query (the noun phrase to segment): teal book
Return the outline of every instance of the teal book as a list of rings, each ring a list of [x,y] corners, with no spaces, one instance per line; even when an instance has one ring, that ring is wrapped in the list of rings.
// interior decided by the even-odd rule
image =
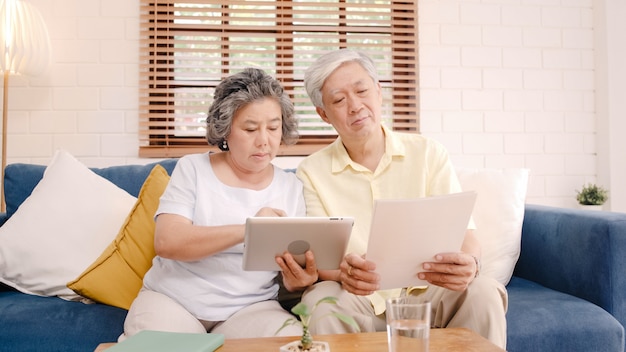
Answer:
[[[136,352],[140,351],[159,352],[212,352],[224,344],[224,335],[213,333],[182,333],[144,330],[107,349],[106,352]]]

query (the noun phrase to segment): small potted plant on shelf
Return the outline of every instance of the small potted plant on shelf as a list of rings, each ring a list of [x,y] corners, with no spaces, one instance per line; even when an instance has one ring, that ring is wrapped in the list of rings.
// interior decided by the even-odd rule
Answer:
[[[576,198],[578,202],[582,207],[587,208],[600,210],[608,198],[608,191],[602,187],[591,183],[586,184],[588,185],[584,185],[580,191],[577,190],[577,194]]]
[[[337,298],[333,297],[325,297],[316,302],[314,306],[310,308],[305,304],[301,302],[294,306],[290,311],[301,319],[291,318],[286,320],[282,326],[277,330],[277,333],[287,326],[300,323],[302,326],[302,335],[300,341],[294,341],[280,348],[280,352],[330,352],[329,343],[321,341],[313,341],[312,337],[309,330],[310,326],[315,322],[311,320],[311,315],[320,304],[337,304]],[[353,327],[357,332],[361,331],[353,317],[336,312],[332,312],[319,318],[319,319],[330,316],[334,317]]]

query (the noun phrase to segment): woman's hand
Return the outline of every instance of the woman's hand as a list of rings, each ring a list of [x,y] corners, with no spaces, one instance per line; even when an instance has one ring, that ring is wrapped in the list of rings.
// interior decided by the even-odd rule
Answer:
[[[287,216],[286,212],[280,209],[273,208],[269,207],[262,207],[255,215],[255,217],[283,217]]]
[[[305,266],[303,267],[298,263],[291,253],[285,251],[282,256],[277,256],[275,259],[282,271],[283,283],[286,289],[290,292],[302,291],[316,282],[319,278],[314,256],[312,251],[309,250],[304,254],[305,258]]]

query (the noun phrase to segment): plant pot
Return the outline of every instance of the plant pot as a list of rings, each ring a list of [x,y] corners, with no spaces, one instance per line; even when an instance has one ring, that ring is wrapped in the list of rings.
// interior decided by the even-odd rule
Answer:
[[[579,204],[580,209],[588,210],[599,211],[603,210],[603,205],[585,205]]]
[[[302,350],[301,343],[298,339],[297,341],[293,341],[287,344],[280,347],[280,352],[330,352],[330,347],[328,343],[323,341],[313,341],[312,347],[307,350]]]

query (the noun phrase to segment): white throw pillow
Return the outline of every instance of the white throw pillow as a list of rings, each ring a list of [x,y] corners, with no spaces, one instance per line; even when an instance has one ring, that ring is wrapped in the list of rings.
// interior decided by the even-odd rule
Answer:
[[[81,298],[65,285],[79,276],[102,252],[116,236],[135,202],[136,198],[104,178],[94,173],[65,151],[57,151],[50,164],[46,169],[42,179],[12,217],[0,229],[0,281],[24,293],[45,296],[57,296],[70,300]]]
[[[504,285],[508,284],[519,256],[521,247],[521,233],[529,174],[529,169],[483,169],[457,168],[456,171],[462,187],[465,191],[473,190],[477,192],[477,198],[473,213],[473,218],[476,225],[475,232],[482,246],[482,275],[493,277]]]

